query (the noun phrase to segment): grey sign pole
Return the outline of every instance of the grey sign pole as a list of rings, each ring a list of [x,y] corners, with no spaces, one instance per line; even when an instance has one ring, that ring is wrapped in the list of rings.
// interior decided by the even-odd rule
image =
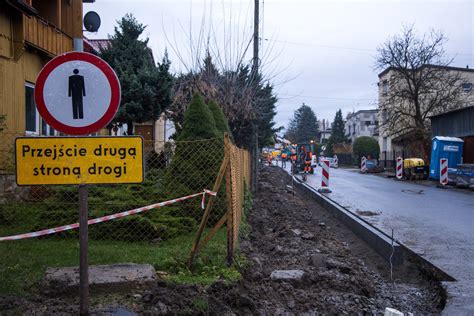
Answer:
[[[88,255],[88,186],[82,183],[79,187],[79,227],[80,249],[80,260],[79,265],[80,283],[79,287],[80,301],[80,315],[89,315],[89,290]]]
[[[89,315],[89,288],[88,253],[88,188],[86,184],[81,184],[78,191],[79,199],[79,231],[80,251],[79,274],[79,282],[80,280],[79,288],[80,304],[79,315]],[[74,38],[74,51],[83,52],[83,38]]]

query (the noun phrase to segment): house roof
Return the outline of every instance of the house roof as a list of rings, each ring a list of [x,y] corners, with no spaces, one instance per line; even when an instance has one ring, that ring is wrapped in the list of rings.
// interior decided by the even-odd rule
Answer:
[[[468,66],[465,68],[457,67],[445,66],[439,65],[425,64],[415,69],[415,70],[419,70],[425,68],[436,68],[440,69],[457,71],[470,72],[474,72],[474,69],[468,68]],[[396,67],[388,67],[380,73],[378,75],[379,79],[380,78],[392,70],[400,69],[402,68]]]
[[[348,118],[350,118],[354,116],[357,116],[358,114],[365,113],[377,113],[378,111],[378,109],[371,109],[367,110],[360,110],[349,115]]]
[[[449,115],[453,113],[465,111],[469,111],[474,110],[474,105],[469,106],[465,107],[464,107],[457,109],[446,112],[439,114],[431,116],[430,115],[430,119],[437,118],[445,115]]]
[[[91,45],[96,51],[100,51],[101,48],[104,49],[108,47],[111,43],[112,42],[108,39],[90,39],[88,40]]]
[[[38,10],[31,6],[30,4],[23,0],[6,0],[6,3],[13,7],[14,8],[28,16],[35,15],[39,14],[38,13]]]
[[[100,49],[104,49],[108,48],[109,45],[111,45],[111,40],[109,39],[88,39],[89,42],[94,49],[95,51],[100,52]],[[155,62],[152,49],[148,47],[147,46],[147,50],[151,59],[153,64],[155,64]]]
[[[436,136],[432,138],[435,139],[442,141],[460,142],[464,142],[463,140],[457,137],[438,136]]]

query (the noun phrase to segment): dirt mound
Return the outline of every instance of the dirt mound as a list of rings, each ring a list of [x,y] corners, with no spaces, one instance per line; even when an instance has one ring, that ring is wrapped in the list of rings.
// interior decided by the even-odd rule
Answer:
[[[440,313],[444,303],[442,289],[438,282],[429,279],[413,264],[393,270],[394,282],[390,281],[390,265],[324,209],[308,197],[296,191],[294,196],[287,192],[288,176],[278,168],[264,167],[260,172],[259,192],[255,195],[253,211],[249,214],[250,234],[241,241],[241,248],[252,264],[243,273],[242,280],[236,284],[229,284],[218,282],[204,290],[197,290],[193,294],[181,289],[186,296],[178,301],[182,303],[178,307],[175,301],[169,303],[175,313],[200,312],[219,315],[235,313],[241,315],[251,314],[318,313],[333,314],[382,313],[386,307],[392,307],[402,311],[419,314]],[[270,277],[275,270],[295,270],[303,273],[301,278],[275,280]],[[189,305],[196,307],[196,300],[201,300],[205,309],[190,311]],[[159,293],[168,293],[161,286],[151,291],[155,297]],[[153,301],[149,307],[156,305]]]
[[[209,314],[213,315],[234,314],[242,315],[255,314],[279,314],[322,313],[327,314],[382,313],[386,306],[417,314],[439,314],[444,304],[443,292],[439,282],[430,279],[420,271],[415,263],[392,270],[394,282],[390,281],[390,265],[329,213],[310,198],[297,191],[293,194],[287,192],[288,175],[277,167],[264,167],[260,174],[259,191],[254,197],[253,211],[249,214],[250,233],[241,240],[241,249],[251,263],[242,273],[242,279],[234,284],[219,281],[208,287],[192,285],[182,285],[159,281],[151,287],[125,294],[113,295],[92,299],[93,315],[107,314],[105,306],[122,306],[139,314]],[[38,314],[77,313],[77,299],[37,299],[28,302],[11,300],[5,300],[3,306],[16,306],[21,311],[21,305]]]

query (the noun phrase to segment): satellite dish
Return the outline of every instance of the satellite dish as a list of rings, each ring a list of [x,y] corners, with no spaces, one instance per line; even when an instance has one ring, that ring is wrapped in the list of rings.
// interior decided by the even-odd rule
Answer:
[[[90,11],[85,14],[85,15],[83,19],[84,26],[87,31],[92,32],[97,32],[100,26],[101,22],[100,16],[95,12],[94,11]]]

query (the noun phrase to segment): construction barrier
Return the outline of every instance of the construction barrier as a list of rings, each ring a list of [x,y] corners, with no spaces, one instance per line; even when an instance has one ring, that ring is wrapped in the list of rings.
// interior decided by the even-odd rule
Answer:
[[[333,160],[333,164],[335,168],[338,168],[338,159],[337,155],[334,155]]]
[[[329,188],[329,181],[330,165],[330,161],[328,160],[323,160],[321,161],[322,173],[321,171],[322,178],[321,187],[318,191],[322,193],[330,193],[331,191]]]
[[[448,159],[444,158],[441,158],[440,161],[440,183],[443,185],[447,185],[448,183]]]
[[[396,160],[396,178],[398,179],[402,179],[403,177],[403,159],[400,157],[399,156]]]
[[[205,200],[204,200],[206,193],[215,197],[217,193],[205,189],[203,192],[198,193],[162,202],[146,206],[123,212],[105,216],[99,218],[88,220],[88,225],[91,225],[112,220],[115,219],[137,214],[153,209],[176,203],[202,195],[201,208],[204,209],[205,205]],[[0,237],[0,241],[16,240],[32,238],[56,233],[79,228],[79,223],[72,224],[66,225],[49,229],[33,232],[10,236]]]
[[[365,156],[364,155],[361,159],[361,172],[365,173],[366,171],[367,173],[366,160],[367,160]]]

